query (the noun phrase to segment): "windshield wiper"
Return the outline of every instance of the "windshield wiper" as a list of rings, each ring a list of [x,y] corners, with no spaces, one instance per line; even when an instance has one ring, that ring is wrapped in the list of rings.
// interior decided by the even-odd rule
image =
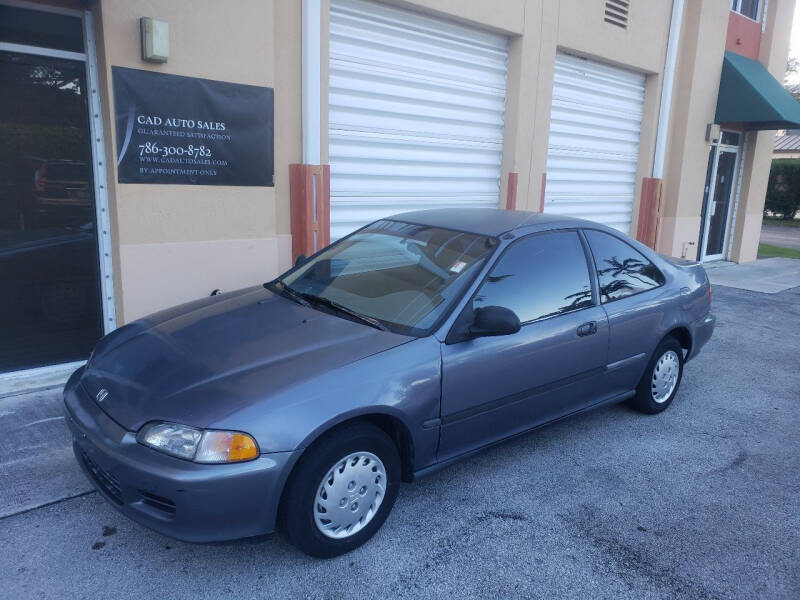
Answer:
[[[294,301],[303,306],[309,306],[309,301],[303,297],[303,295],[294,290],[279,279],[264,284],[265,288],[275,291],[279,294]]]
[[[362,314],[352,310],[334,301],[327,298],[308,293],[296,293],[304,299],[309,302],[326,306],[336,311],[350,316],[365,324],[383,331],[390,331],[380,320]]]
[[[321,304],[336,311],[350,316],[365,324],[383,331],[390,331],[384,324],[377,319],[361,314],[335,302],[327,298],[308,293],[304,293],[298,292],[279,279],[275,280],[264,284],[265,288],[275,291],[281,295],[290,299],[304,306],[310,306],[310,304]]]

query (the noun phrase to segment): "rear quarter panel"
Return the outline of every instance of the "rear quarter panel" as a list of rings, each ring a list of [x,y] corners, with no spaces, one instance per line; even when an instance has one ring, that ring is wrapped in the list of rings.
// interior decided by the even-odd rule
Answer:
[[[609,345],[609,382],[613,394],[628,392],[636,387],[657,345],[672,330],[681,327],[691,331],[693,321],[708,312],[707,289],[707,279],[703,269],[694,265],[676,266],[646,248],[645,253],[663,273],[666,282],[660,287],[602,305],[607,311],[611,333]]]

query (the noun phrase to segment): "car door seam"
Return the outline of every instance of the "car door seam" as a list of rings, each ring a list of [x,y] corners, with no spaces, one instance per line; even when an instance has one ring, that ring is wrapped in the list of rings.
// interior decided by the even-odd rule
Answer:
[[[589,377],[601,374],[607,370],[606,366],[597,367],[545,384],[483,403],[442,417],[441,424],[446,425],[469,418],[473,416],[512,404],[520,401],[529,399],[534,396],[554,390]]]

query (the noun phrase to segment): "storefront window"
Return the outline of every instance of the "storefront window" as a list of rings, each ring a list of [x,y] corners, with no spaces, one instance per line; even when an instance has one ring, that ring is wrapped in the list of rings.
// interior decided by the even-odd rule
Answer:
[[[8,6],[0,5],[0,41],[10,43],[77,52],[84,52],[84,47],[82,21],[77,17],[49,12],[38,11]]]
[[[102,333],[97,242],[84,62],[0,51],[0,224],[0,372],[10,371],[84,359]]]

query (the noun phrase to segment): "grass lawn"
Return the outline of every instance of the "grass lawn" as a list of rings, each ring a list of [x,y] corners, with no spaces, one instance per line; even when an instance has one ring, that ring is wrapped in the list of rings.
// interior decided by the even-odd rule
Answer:
[[[791,227],[800,227],[800,219],[784,220],[779,218],[773,217],[764,217],[763,222],[764,224],[780,226]]]
[[[758,256],[773,257],[785,257],[789,258],[800,259],[800,249],[796,249],[786,248],[769,244],[760,243],[758,249]]]

